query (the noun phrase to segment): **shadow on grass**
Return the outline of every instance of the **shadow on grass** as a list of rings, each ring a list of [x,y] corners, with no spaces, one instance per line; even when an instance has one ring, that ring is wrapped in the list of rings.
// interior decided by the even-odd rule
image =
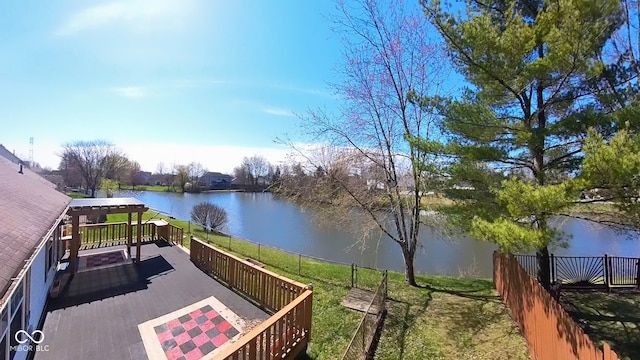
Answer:
[[[391,340],[396,340],[399,347],[398,354],[398,359],[403,359],[407,345],[407,334],[414,325],[419,317],[426,311],[433,298],[431,291],[427,290],[420,302],[411,303],[407,301],[390,297],[387,298],[391,302],[389,311],[386,318],[384,326],[388,328],[395,328],[398,330],[393,332],[398,334],[396,339]]]
[[[585,331],[593,341],[599,344],[606,342],[624,359],[640,359],[640,294],[609,293],[593,292],[563,292],[561,302],[567,311]]]
[[[504,308],[493,290],[492,282],[487,280],[439,277],[426,277],[421,279],[420,287],[409,287],[396,281],[395,288],[390,285],[389,294],[390,305],[389,315],[385,323],[385,330],[382,341],[386,343],[381,351],[383,356],[387,355],[397,359],[424,358],[451,358],[451,356],[474,354],[478,350],[482,352],[487,350],[476,348],[489,340],[492,344],[488,348],[498,348],[506,343],[511,344],[515,336],[521,339],[517,329],[510,321]],[[488,357],[478,357],[478,359],[493,359],[495,353],[505,358],[503,352],[494,350]],[[523,343],[513,346],[522,348],[525,353]],[[477,341],[478,334],[483,337],[483,341]]]

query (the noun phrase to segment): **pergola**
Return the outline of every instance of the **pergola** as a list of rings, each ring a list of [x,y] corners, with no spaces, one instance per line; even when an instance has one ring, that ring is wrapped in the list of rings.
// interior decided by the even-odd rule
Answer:
[[[135,263],[140,263],[142,214],[148,210],[144,203],[134,198],[91,198],[89,199],[74,199],[70,202],[67,214],[71,217],[72,223],[72,235],[70,249],[70,270],[71,276],[77,272],[78,255],[81,243],[80,232],[80,223],[79,219],[81,215],[92,216],[107,214],[115,214],[128,213],[127,252],[130,257],[133,235],[132,214],[137,212],[137,221],[136,225],[137,231],[136,254]]]

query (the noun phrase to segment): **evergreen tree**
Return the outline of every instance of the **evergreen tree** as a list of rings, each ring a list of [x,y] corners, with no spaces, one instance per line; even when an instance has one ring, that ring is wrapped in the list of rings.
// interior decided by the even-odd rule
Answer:
[[[561,213],[576,201],[585,182],[576,178],[582,162],[584,141],[590,129],[608,139],[616,133],[619,113],[629,102],[624,94],[629,85],[629,61],[620,56],[608,64],[604,55],[611,40],[624,22],[623,11],[618,0],[519,0],[487,0],[483,1],[467,1],[465,14],[442,8],[440,1],[423,2],[427,15],[443,37],[454,64],[468,82],[469,88],[457,99],[420,98],[414,93],[412,99],[424,106],[435,106],[443,117],[444,131],[449,135],[444,146],[416,139],[426,151],[443,151],[453,158],[448,172],[451,182],[449,196],[457,200],[449,216],[453,223],[470,232],[474,237],[495,242],[505,251],[536,249],[539,261],[539,281],[546,287],[550,285],[549,246],[562,240],[562,234],[549,225],[550,218]]]

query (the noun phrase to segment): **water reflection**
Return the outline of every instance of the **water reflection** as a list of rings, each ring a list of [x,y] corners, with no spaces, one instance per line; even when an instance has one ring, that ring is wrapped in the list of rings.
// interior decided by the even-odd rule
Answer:
[[[184,194],[152,192],[123,191],[115,196],[133,196],[144,202],[153,209],[160,210],[180,219],[189,220],[192,206],[203,201],[210,201],[226,209],[230,218],[226,231],[235,236],[290,251],[346,263],[355,263],[359,265],[403,271],[403,261],[399,246],[377,232],[363,243],[359,243],[361,237],[345,229],[345,223],[330,217],[331,211],[316,211],[307,207],[302,207],[267,193],[230,193]],[[477,241],[464,236],[448,239],[427,228],[421,228],[421,246],[417,252],[415,261],[416,271],[420,273],[491,277],[493,244]],[[572,236],[568,248],[558,248],[551,250],[558,255],[577,255],[582,256],[608,254],[640,257],[640,243],[605,227],[594,227],[584,220],[570,219],[561,222],[562,228]],[[349,224],[358,225],[360,220],[340,214],[333,215],[347,219]]]

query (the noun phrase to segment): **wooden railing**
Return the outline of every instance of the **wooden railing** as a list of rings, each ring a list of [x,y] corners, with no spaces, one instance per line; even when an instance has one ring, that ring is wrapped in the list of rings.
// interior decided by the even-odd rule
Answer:
[[[162,238],[167,241],[183,246],[183,229],[170,224],[166,225],[157,227],[158,237]]]
[[[312,313],[312,291],[311,287],[255,266],[244,260],[223,251],[192,237],[190,244],[190,258],[201,269],[249,298],[266,310],[274,314],[267,320],[252,330],[226,349],[219,357],[226,359],[280,359],[293,358],[306,349],[311,329]]]
[[[80,228],[82,245],[100,245],[113,242],[124,241],[127,239],[128,234],[127,230],[128,226],[127,222],[119,222],[117,223],[91,224],[80,225]],[[142,222],[141,227],[142,241],[150,240],[154,238],[156,234],[155,224],[148,222]],[[134,222],[133,227],[133,241],[135,244],[137,237],[137,227]]]
[[[618,360],[618,356],[607,343],[603,343],[602,349],[595,345],[583,330],[562,307],[523,267],[512,255],[494,252],[494,284],[502,300],[506,304],[527,342],[531,358],[535,360]]]

